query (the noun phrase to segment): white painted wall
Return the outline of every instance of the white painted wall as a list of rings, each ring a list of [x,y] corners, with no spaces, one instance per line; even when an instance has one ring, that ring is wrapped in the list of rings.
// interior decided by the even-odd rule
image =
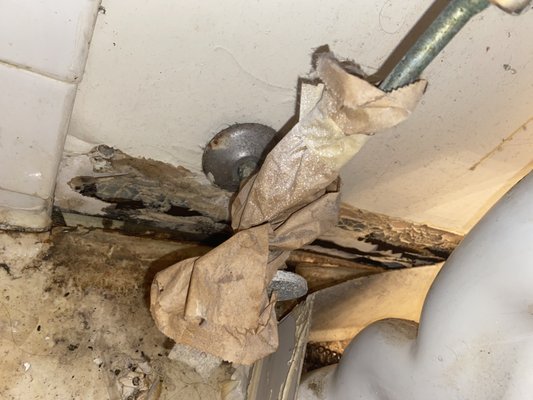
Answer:
[[[377,69],[433,1],[371,0],[294,1],[270,0],[183,1],[104,0],[105,14],[99,14],[84,79],[79,87],[69,134],[86,141],[114,145],[131,154],[154,158],[200,170],[202,147],[217,131],[234,122],[259,122],[280,129],[294,113],[297,78],[310,72],[310,57],[314,48],[326,44],[339,56],[356,60],[371,74]],[[519,130],[507,142],[501,142],[533,117],[533,56],[530,40],[533,35],[533,12],[517,17],[510,16],[493,7],[474,19],[423,75],[430,81],[429,90],[418,110],[407,123],[374,138],[344,170],[344,201],[358,207],[465,233],[500,193],[530,169],[533,157],[532,124],[528,130]],[[501,148],[480,163],[476,164],[501,143]]]

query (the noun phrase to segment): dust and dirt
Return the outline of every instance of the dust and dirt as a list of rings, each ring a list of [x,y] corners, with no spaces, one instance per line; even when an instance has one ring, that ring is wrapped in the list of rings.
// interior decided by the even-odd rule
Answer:
[[[97,230],[56,228],[49,236],[37,236],[0,234],[0,263],[9,267],[0,269],[0,356],[3,360],[0,366],[0,399],[48,399],[59,398],[111,400],[134,399],[148,400],[177,398],[200,399],[220,399],[219,386],[231,376],[232,368],[225,363],[209,377],[202,377],[185,364],[167,357],[174,344],[154,327],[147,303],[147,294],[152,275],[179,260],[206,250],[193,244],[140,238]]]

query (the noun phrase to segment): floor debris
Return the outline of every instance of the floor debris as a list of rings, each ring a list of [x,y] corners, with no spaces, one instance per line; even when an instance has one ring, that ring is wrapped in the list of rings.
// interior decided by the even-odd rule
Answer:
[[[138,238],[99,230],[56,228],[49,234],[0,233],[1,262],[10,268],[0,268],[0,376],[0,399],[5,400],[70,399],[107,400],[222,399],[221,388],[230,381],[235,368],[223,362],[206,375],[200,374],[184,362],[167,358],[174,345],[154,325],[148,309],[147,288],[154,274],[159,270],[198,251],[198,246],[187,243]]]

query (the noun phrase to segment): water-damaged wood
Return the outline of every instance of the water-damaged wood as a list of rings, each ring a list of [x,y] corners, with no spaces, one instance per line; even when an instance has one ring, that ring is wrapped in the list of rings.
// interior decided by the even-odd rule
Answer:
[[[107,146],[99,145],[88,154],[72,156],[63,160],[56,197],[55,220],[58,225],[81,225],[120,230],[134,235],[161,236],[173,239],[199,241],[215,245],[231,236],[229,224],[229,211],[232,194],[213,185],[208,181],[183,167],[148,159],[133,157]],[[432,264],[444,261],[461,240],[461,236],[426,226],[379,214],[343,206],[337,227],[313,243],[291,257],[292,266],[313,264],[325,267],[329,262],[340,268],[348,267],[342,263],[350,264],[349,268],[398,268]],[[295,260],[305,254],[313,260]]]

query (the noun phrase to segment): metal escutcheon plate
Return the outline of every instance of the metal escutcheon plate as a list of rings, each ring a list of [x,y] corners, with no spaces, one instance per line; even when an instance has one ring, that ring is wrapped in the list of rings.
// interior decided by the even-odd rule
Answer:
[[[204,151],[202,163],[204,172],[213,183],[222,188],[233,192],[239,189],[240,182],[258,169],[267,153],[276,145],[276,131],[268,126],[254,123],[244,123],[231,126],[221,131],[209,142]]]

